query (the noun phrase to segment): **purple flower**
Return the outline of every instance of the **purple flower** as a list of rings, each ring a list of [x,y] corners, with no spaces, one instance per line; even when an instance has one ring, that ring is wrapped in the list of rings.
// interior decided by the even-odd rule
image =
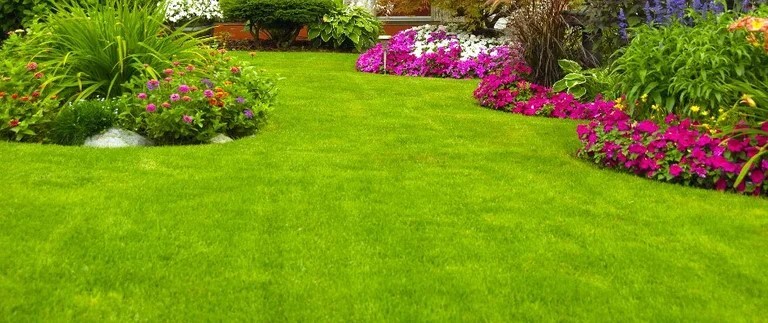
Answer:
[[[182,120],[184,122],[188,124],[191,124],[193,121],[193,117],[188,115],[183,115]]]
[[[208,89],[204,91],[204,96],[208,98],[213,98],[214,96],[214,92],[212,90]]]
[[[678,19],[682,19],[685,13],[685,10],[687,6],[686,0],[667,0],[667,13],[669,17],[673,17]]]
[[[185,84],[183,84],[179,86],[178,91],[181,93],[187,93],[191,90],[189,86]]]
[[[254,116],[253,110],[247,109],[243,111],[244,115],[247,119],[252,119]]]
[[[644,13],[646,18],[646,22],[647,24],[651,24],[653,21],[653,16],[651,8],[650,3],[649,1],[646,1],[643,8]],[[699,0],[695,0],[697,1]]]
[[[214,87],[214,83],[209,79],[205,78],[201,80],[201,84],[202,83],[207,86],[206,87],[210,89]]]
[[[240,104],[244,104],[246,102],[245,98],[241,97],[237,97],[236,100],[236,102]]]
[[[181,96],[179,94],[175,93],[174,93],[170,95],[170,98],[171,102],[176,102],[176,101],[180,100]]]
[[[151,103],[146,106],[146,111],[150,113],[154,113],[157,109],[156,105]]]
[[[619,12],[618,17],[619,34],[622,40],[626,41],[628,40],[627,29],[628,25],[625,14],[623,8],[621,8]]]
[[[158,80],[154,79],[147,81],[147,87],[150,91],[154,90],[158,88],[160,83],[159,82]]]

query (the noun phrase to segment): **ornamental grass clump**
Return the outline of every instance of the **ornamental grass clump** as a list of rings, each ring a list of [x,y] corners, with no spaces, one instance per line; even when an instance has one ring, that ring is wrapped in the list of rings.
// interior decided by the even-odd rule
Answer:
[[[384,65],[384,46],[379,44],[360,56],[357,62],[357,69],[362,72],[375,73],[385,73],[398,75],[461,78],[472,78],[483,77],[508,66],[517,69],[526,69],[522,54],[522,50],[518,45],[499,38],[487,38],[459,31],[455,26],[437,26],[425,25],[400,32],[393,36],[387,47],[387,58],[386,71]]]
[[[204,60],[204,56],[199,48],[207,40],[196,38],[179,30],[174,30],[164,25],[165,13],[162,7],[139,0],[106,0],[88,4],[68,3],[64,2],[57,4],[56,13],[49,17],[41,36],[33,39],[40,49],[35,56],[36,60],[46,67],[43,71],[50,76],[48,83],[57,89],[61,96],[67,99],[83,99],[97,96],[109,98],[119,96],[126,90],[122,85],[143,73],[145,64],[156,70],[168,64],[172,60],[194,63]]]

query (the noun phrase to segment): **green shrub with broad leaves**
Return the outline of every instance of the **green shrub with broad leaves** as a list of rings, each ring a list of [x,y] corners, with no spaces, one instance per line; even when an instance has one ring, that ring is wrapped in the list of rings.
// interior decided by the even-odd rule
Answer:
[[[243,63],[237,63],[225,57],[226,51],[211,51],[212,56],[219,58],[209,65],[201,66],[176,64],[163,70],[163,78],[157,79],[150,73],[131,83],[132,94],[121,97],[123,110],[120,114],[120,123],[124,128],[138,132],[158,144],[190,144],[207,142],[218,134],[225,134],[233,138],[244,137],[255,133],[266,120],[266,115],[276,95],[275,80],[264,75],[253,67]]]
[[[363,7],[355,6],[347,6],[342,1],[336,0],[336,8],[324,16],[321,22],[313,23],[308,26],[308,37],[317,43],[324,44],[329,44],[336,48],[353,48],[359,52],[361,52],[375,45],[378,41],[378,37],[383,31],[383,26],[379,19]]]
[[[602,68],[588,69],[584,70],[577,62],[569,60],[560,60],[559,63],[560,66],[566,74],[561,80],[553,84],[553,90],[557,92],[567,92],[572,94],[575,98],[585,100],[593,100],[599,95],[604,95],[613,84],[613,79],[607,69]]]
[[[324,16],[332,11],[335,6],[332,0],[243,0],[239,1],[226,1],[221,5],[226,19],[245,21],[254,38],[258,40],[258,35],[262,32],[266,33],[275,43],[278,47],[286,47],[292,44],[303,26],[319,22]]]
[[[719,16],[710,15],[705,19],[697,20],[693,27],[677,22],[658,28],[640,26],[634,32],[634,37],[629,45],[618,52],[618,57],[611,67],[616,83],[613,89],[616,95],[625,94],[630,113],[637,118],[653,118],[660,120],[670,113],[707,121],[716,119],[743,94],[732,89],[737,82],[754,83],[768,79],[768,58],[761,48],[753,46],[745,41],[746,33],[742,31],[731,32],[727,29],[734,17],[730,12]]]
[[[51,143],[62,145],[82,145],[87,138],[97,134],[111,127],[115,124],[117,117],[115,109],[111,100],[89,100],[87,101],[79,101],[65,105],[53,121],[51,125],[51,129],[47,137]]]

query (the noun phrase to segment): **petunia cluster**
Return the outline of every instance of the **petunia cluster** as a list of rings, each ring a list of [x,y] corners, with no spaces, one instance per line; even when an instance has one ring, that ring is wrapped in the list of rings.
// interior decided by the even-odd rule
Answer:
[[[522,69],[526,69],[520,45],[506,41],[500,38],[487,38],[465,33],[452,26],[438,26],[426,25],[409,29],[395,34],[387,45],[378,44],[360,56],[357,62],[357,69],[362,72],[375,73],[384,73],[400,75],[457,78],[468,78],[483,77],[507,66]],[[384,64],[385,54],[386,49],[386,65]]]
[[[661,181],[720,190],[732,190],[748,194],[765,195],[768,188],[768,160],[759,160],[749,168],[744,181],[735,187],[736,180],[747,161],[758,153],[761,147],[768,143],[768,136],[760,135],[729,137],[689,119],[681,119],[674,115],[666,116],[664,128],[649,120],[634,121],[622,110],[614,109],[602,114],[588,124],[578,126],[577,132],[583,146],[578,152],[579,156],[605,167],[621,170]],[[768,123],[762,123],[762,129],[768,132]]]
[[[585,103],[579,101],[571,94],[563,92],[559,93],[555,92],[550,88],[527,81],[514,69],[507,67],[498,72],[490,75],[482,79],[478,87],[474,92],[474,96],[482,106],[498,110],[531,116],[542,116],[566,119],[592,119],[613,109],[615,104],[601,99]]]

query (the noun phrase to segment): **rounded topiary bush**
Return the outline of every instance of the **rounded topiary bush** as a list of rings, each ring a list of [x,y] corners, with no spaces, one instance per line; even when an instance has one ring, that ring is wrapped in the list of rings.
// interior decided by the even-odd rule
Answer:
[[[226,18],[233,20],[246,21],[251,32],[258,41],[258,34],[263,31],[269,35],[270,39],[274,41],[278,47],[285,47],[290,46],[303,26],[317,22],[326,14],[330,13],[335,7],[331,0],[245,0],[243,1],[226,1],[222,3],[222,9]]]

